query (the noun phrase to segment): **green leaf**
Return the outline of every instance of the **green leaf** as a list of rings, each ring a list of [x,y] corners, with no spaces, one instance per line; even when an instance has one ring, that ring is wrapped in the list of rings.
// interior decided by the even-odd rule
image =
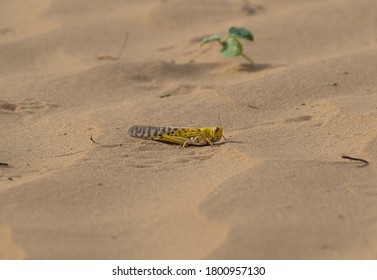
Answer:
[[[210,42],[216,41],[220,41],[219,40],[222,36],[221,34],[217,34],[212,36],[206,37],[204,38],[201,43],[201,46]]]
[[[251,41],[255,40],[254,39],[252,34],[249,30],[245,28],[235,27],[231,27],[228,32],[229,32],[229,35],[236,36],[240,38],[245,39]]]
[[[239,40],[235,37],[233,36],[229,36],[224,43],[224,46],[221,51],[222,55],[226,56],[227,57],[234,57],[239,55],[242,54],[243,50],[242,45]]]

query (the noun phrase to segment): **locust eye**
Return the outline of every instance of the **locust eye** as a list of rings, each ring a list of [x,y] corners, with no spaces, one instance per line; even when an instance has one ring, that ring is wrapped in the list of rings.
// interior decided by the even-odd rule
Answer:
[[[216,134],[219,130],[219,127],[214,127],[214,131]]]

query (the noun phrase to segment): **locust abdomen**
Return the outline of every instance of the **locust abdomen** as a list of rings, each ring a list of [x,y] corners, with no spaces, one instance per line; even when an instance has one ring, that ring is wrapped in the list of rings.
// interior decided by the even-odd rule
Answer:
[[[133,137],[146,139],[150,139],[152,137],[156,137],[163,134],[167,134],[175,130],[177,128],[171,127],[159,127],[155,126],[139,125],[134,125],[128,129],[128,134]]]

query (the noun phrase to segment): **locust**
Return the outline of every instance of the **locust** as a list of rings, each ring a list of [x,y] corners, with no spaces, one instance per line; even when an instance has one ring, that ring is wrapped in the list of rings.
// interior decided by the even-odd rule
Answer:
[[[212,145],[216,142],[220,141],[223,137],[225,141],[226,139],[223,134],[223,128],[219,126],[199,128],[187,127],[156,126],[140,125],[134,125],[128,129],[128,134],[133,137],[152,140],[168,143],[179,144],[184,148],[190,145],[197,146],[201,146]]]

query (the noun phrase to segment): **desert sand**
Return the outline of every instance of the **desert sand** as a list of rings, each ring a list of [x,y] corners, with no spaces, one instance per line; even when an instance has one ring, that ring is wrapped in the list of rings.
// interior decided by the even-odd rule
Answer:
[[[148,0],[107,1],[71,0],[1,0],[0,5],[0,139],[0,173],[0,259],[377,259],[377,2],[372,0],[258,0],[254,1],[214,0]],[[209,127],[219,125],[218,113],[228,141],[220,145],[188,148],[129,137],[126,130],[134,124]],[[200,47],[201,38],[218,33],[225,34],[230,26],[246,27],[254,33],[255,42],[244,42],[245,52],[255,60],[255,68],[240,57],[226,58],[219,53],[220,46],[216,43]],[[126,45],[120,57],[116,57],[126,35]],[[347,159],[341,156],[360,158],[370,163]]]

